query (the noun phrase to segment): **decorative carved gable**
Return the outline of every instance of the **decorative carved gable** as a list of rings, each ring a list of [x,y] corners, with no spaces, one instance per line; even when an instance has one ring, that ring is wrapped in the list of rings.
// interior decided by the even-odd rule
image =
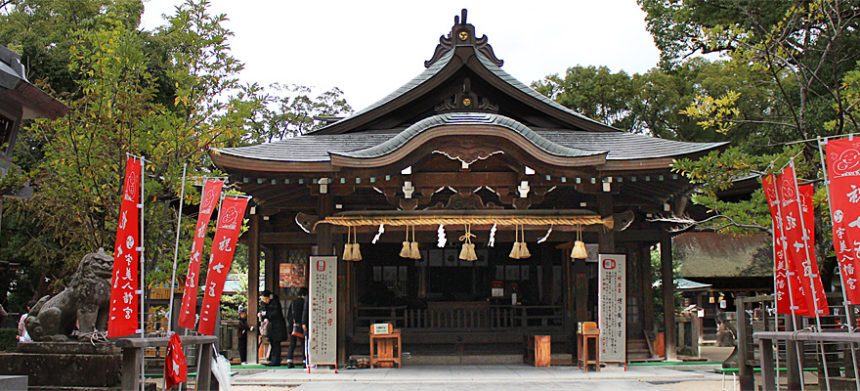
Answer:
[[[487,35],[483,35],[479,38],[476,38],[474,26],[467,23],[467,9],[461,10],[462,22],[460,17],[455,16],[454,20],[455,22],[450,33],[446,36],[440,36],[440,42],[435,49],[433,56],[430,60],[425,61],[424,65],[428,68],[445,54],[449,51],[454,49],[454,47],[467,45],[475,47],[475,49],[500,68],[504,62],[496,57],[492,48],[488,43]]]

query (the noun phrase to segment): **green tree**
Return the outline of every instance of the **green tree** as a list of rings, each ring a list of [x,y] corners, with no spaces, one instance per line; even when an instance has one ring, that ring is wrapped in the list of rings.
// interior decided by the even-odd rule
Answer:
[[[727,219],[721,222],[711,221],[711,228],[756,226],[760,229],[768,229],[770,222],[760,190],[749,200],[738,203],[722,203],[715,195],[718,190],[727,188],[733,179],[781,167],[791,157],[796,156],[800,178],[817,179],[821,177],[817,145],[810,141],[817,137],[857,132],[857,83],[860,37],[860,9],[850,0],[785,1],[781,2],[638,0],[647,15],[648,26],[662,54],[662,68],[672,69],[683,65],[688,57],[698,52],[718,52],[726,57],[727,80],[736,80],[721,91],[698,91],[694,102],[682,111],[703,127],[726,135],[734,145],[722,153],[714,153],[696,162],[682,161],[676,163],[675,168],[703,186],[702,193],[693,200]],[[826,201],[821,187],[816,195],[820,214],[816,219],[817,253],[825,285],[829,286],[836,260],[830,255],[832,244],[826,220]]]
[[[25,213],[30,219],[16,221],[29,226],[25,231],[31,235],[18,250],[33,264],[50,275],[30,276],[35,282],[47,278],[53,284],[46,289],[60,288],[66,274],[75,267],[83,254],[102,247],[110,251],[113,247],[126,153],[146,156],[146,255],[150,282],[162,281],[170,277],[178,203],[199,204],[199,190],[187,185],[185,200],[179,200],[183,164],[189,164],[189,176],[215,175],[206,151],[213,147],[240,145],[250,114],[261,102],[241,99],[237,75],[242,65],[230,55],[228,40],[231,33],[222,26],[226,16],[210,14],[208,1],[188,0],[178,7],[165,26],[152,33],[137,30],[137,18],[128,18],[128,9],[140,2],[118,1],[104,3],[83,21],[70,27],[68,35],[56,36],[67,49],[67,72],[45,72],[44,85],[48,86],[69,76],[74,82],[65,95],[70,112],[66,117],[54,121],[38,120],[26,129],[16,154],[28,160],[28,175],[37,193],[30,201],[14,204],[9,213]],[[39,14],[56,12],[60,2],[18,2],[6,17],[10,19],[26,19],[31,9],[38,8]],[[183,224],[182,259],[187,259],[195,210],[191,209]],[[151,71],[155,52],[158,59],[157,78]]]

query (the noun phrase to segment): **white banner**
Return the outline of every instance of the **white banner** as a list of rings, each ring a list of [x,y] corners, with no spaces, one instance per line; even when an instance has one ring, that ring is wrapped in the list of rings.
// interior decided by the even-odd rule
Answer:
[[[310,256],[310,269],[309,308],[310,312],[309,319],[309,342],[308,346],[310,363],[322,365],[335,365],[337,359],[336,355],[337,347],[337,256]]]
[[[598,326],[600,330],[600,358],[602,362],[626,362],[626,254],[599,254],[598,295]]]

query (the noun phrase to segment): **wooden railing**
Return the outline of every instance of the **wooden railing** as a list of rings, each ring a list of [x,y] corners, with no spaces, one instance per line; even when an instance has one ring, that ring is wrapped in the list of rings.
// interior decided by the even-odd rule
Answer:
[[[497,329],[561,327],[562,322],[561,306],[535,306],[487,305],[473,308],[434,308],[412,309],[405,306],[389,307],[357,307],[355,314],[355,321],[356,327],[362,328],[374,323],[390,322],[397,328],[416,329]]]

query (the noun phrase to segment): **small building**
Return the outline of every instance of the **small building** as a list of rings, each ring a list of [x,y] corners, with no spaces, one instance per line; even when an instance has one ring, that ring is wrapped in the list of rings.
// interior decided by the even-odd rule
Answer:
[[[343,255],[344,243],[359,242],[363,261],[340,261],[337,280],[337,361],[344,365],[349,355],[367,352],[369,324],[389,321],[402,331],[403,344],[410,353],[453,357],[491,353],[520,353],[525,333],[551,334],[554,353],[573,352],[577,322],[597,320],[597,263],[571,259],[570,248],[581,235],[591,252],[626,254],[626,330],[629,361],[641,354],[645,332],[654,328],[650,273],[650,248],[659,242],[663,251],[663,279],[671,285],[671,234],[662,223],[649,222],[647,217],[684,208],[692,184],[669,169],[674,159],[699,157],[725,144],[672,141],[621,131],[561,106],[509,75],[486,37],[477,35],[464,10],[424,63],[424,71],[397,90],[351,116],[304,135],[266,144],[212,150],[211,159],[241,190],[253,195],[249,233],[249,286],[257,284],[259,253],[265,252],[265,286],[284,298],[294,294],[293,288],[281,288],[276,273],[284,263],[306,263],[309,255]],[[474,236],[476,262],[457,259],[468,228]],[[420,260],[398,257],[403,240],[419,242]],[[515,242],[525,242],[531,257],[511,260],[509,254]],[[674,358],[674,334],[666,337],[669,357]],[[256,292],[251,291],[248,310],[255,311]],[[674,321],[671,312],[663,319],[669,330]],[[387,58],[366,59],[384,67]]]

